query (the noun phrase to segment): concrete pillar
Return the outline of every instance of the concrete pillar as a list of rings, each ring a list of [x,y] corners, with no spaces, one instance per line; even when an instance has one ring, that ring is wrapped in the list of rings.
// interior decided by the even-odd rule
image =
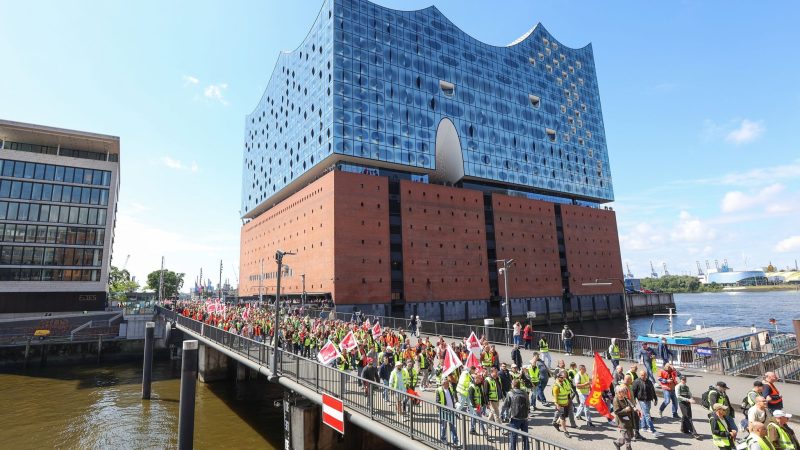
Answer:
[[[236,369],[236,381],[243,381],[246,379],[247,371],[247,367],[243,364],[239,362],[237,362]]]
[[[228,374],[228,356],[209,346],[205,345],[199,345],[198,374],[198,378],[200,382],[205,383],[222,380],[226,379]]]

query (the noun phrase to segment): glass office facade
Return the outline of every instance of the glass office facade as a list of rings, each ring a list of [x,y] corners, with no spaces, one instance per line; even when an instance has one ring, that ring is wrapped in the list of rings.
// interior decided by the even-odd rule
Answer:
[[[243,216],[330,155],[361,159],[378,167],[389,162],[417,172],[435,170],[437,126],[442,119],[450,119],[457,129],[463,156],[465,177],[472,181],[504,184],[569,199],[603,203],[614,199],[599,93],[591,44],[579,49],[564,47],[539,24],[509,46],[497,47],[476,40],[459,29],[434,7],[416,11],[396,11],[362,0],[330,0],[325,2],[306,40],[296,50],[281,54],[259,106],[247,117],[242,206]]]
[[[111,171],[6,159],[0,159],[0,281],[100,281],[103,259],[111,179]],[[4,142],[3,149],[49,154],[46,146]],[[88,154],[101,154],[94,152],[84,152]]]

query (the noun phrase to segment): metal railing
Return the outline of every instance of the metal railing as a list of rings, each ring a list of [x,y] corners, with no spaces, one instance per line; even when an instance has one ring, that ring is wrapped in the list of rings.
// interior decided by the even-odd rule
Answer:
[[[532,448],[537,450],[564,449],[568,448],[528,433],[523,433],[505,425],[408,394],[362,378],[358,376],[298,355],[278,347],[278,366],[275,371],[270,366],[273,346],[214,327],[159,307],[159,313],[194,333],[227,348],[240,356],[272,370],[280,376],[287,378],[310,389],[319,394],[324,393],[340,398],[349,411],[358,413],[406,435],[410,438],[433,448],[446,449],[451,447],[444,441],[440,440],[440,424],[442,420],[454,424],[461,448],[485,448],[510,449],[509,439],[512,433],[516,434],[518,443],[522,446],[522,440],[528,439]],[[475,435],[469,431],[474,428],[480,433]],[[449,428],[446,437],[450,439]]]
[[[784,381],[792,383],[800,383],[800,354],[767,352],[719,347],[708,347],[709,355],[698,354],[695,346],[670,344],[669,348],[674,354],[673,362],[679,368],[704,370],[725,375],[755,377],[761,377],[766,371],[773,371]],[[479,337],[484,336],[489,343],[499,345],[513,345],[510,329],[477,325],[420,320],[420,334],[444,337],[461,341],[473,332]],[[611,337],[575,335],[572,340],[572,354],[592,357],[595,351],[602,354],[611,346]],[[565,345],[560,333],[539,331],[533,331],[532,346],[537,350],[539,338],[545,338],[551,351],[565,352]],[[642,348],[642,342],[617,338],[616,343],[620,351],[622,360],[634,362],[639,360],[639,353]],[[408,330],[408,319],[383,316],[366,315],[371,320],[378,320],[383,327]],[[351,321],[354,315],[350,313],[334,313],[338,320]],[[312,311],[310,314],[323,315],[327,318],[330,311]],[[778,348],[785,348],[787,343],[781,342]]]

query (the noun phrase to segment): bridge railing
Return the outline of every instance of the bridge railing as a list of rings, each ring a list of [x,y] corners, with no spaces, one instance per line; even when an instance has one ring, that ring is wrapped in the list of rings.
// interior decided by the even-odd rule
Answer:
[[[774,371],[783,381],[800,384],[800,354],[767,352],[719,347],[709,347],[704,351],[711,354],[699,354],[694,346],[676,345],[670,344],[669,348],[673,353],[672,361],[678,369],[699,369],[726,375],[759,377],[768,371]],[[484,335],[490,344],[503,345],[513,345],[512,333],[506,328],[456,323],[420,320],[420,334],[440,336],[460,341],[474,332],[479,338]],[[611,338],[597,336],[575,335],[572,340],[572,354],[590,356],[597,352],[603,355],[611,345]],[[630,362],[637,362],[643,344],[639,341],[616,338],[616,343],[621,353],[621,359]],[[543,337],[547,342],[550,350],[566,352],[565,344],[560,333],[553,332],[535,331],[532,338],[533,349],[538,349],[538,340]],[[381,326],[408,330],[408,319],[383,316],[365,315],[372,320],[378,319]],[[333,313],[336,319],[349,321],[353,319],[353,313]],[[327,316],[331,311],[320,311],[312,310],[310,314]],[[788,344],[781,342],[778,348],[785,348]],[[658,358],[659,366],[662,361]]]
[[[324,365],[315,360],[306,358],[279,347],[277,375],[290,379],[318,393],[324,393],[340,398],[348,410],[357,412],[433,448],[448,449],[448,444],[440,440],[440,424],[443,419],[448,427],[446,437],[449,441],[451,436],[449,427],[451,422],[462,448],[491,448],[504,450],[510,448],[509,437],[514,432],[520,445],[527,438],[535,450],[559,450],[567,448],[539,437],[532,433],[523,433],[500,423],[490,421],[485,418],[419,398],[406,392],[402,392],[362,378],[353,373],[342,371],[334,367]],[[240,356],[270,369],[273,346],[211,326],[177,314],[172,311],[159,308],[161,314],[185,328],[235,352]],[[470,432],[474,426],[476,434]]]

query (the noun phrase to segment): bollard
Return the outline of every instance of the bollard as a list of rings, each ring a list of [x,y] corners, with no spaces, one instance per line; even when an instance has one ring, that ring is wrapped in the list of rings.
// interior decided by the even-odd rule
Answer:
[[[195,397],[196,381],[198,370],[198,340],[188,340],[183,342],[182,366],[180,392],[179,415],[178,428],[179,426],[178,445],[178,450],[191,450],[193,447],[193,439],[195,408]]]
[[[143,366],[142,393],[142,399],[151,399],[151,389],[152,371],[154,331],[155,326],[155,322],[146,322],[145,327],[144,359]]]

